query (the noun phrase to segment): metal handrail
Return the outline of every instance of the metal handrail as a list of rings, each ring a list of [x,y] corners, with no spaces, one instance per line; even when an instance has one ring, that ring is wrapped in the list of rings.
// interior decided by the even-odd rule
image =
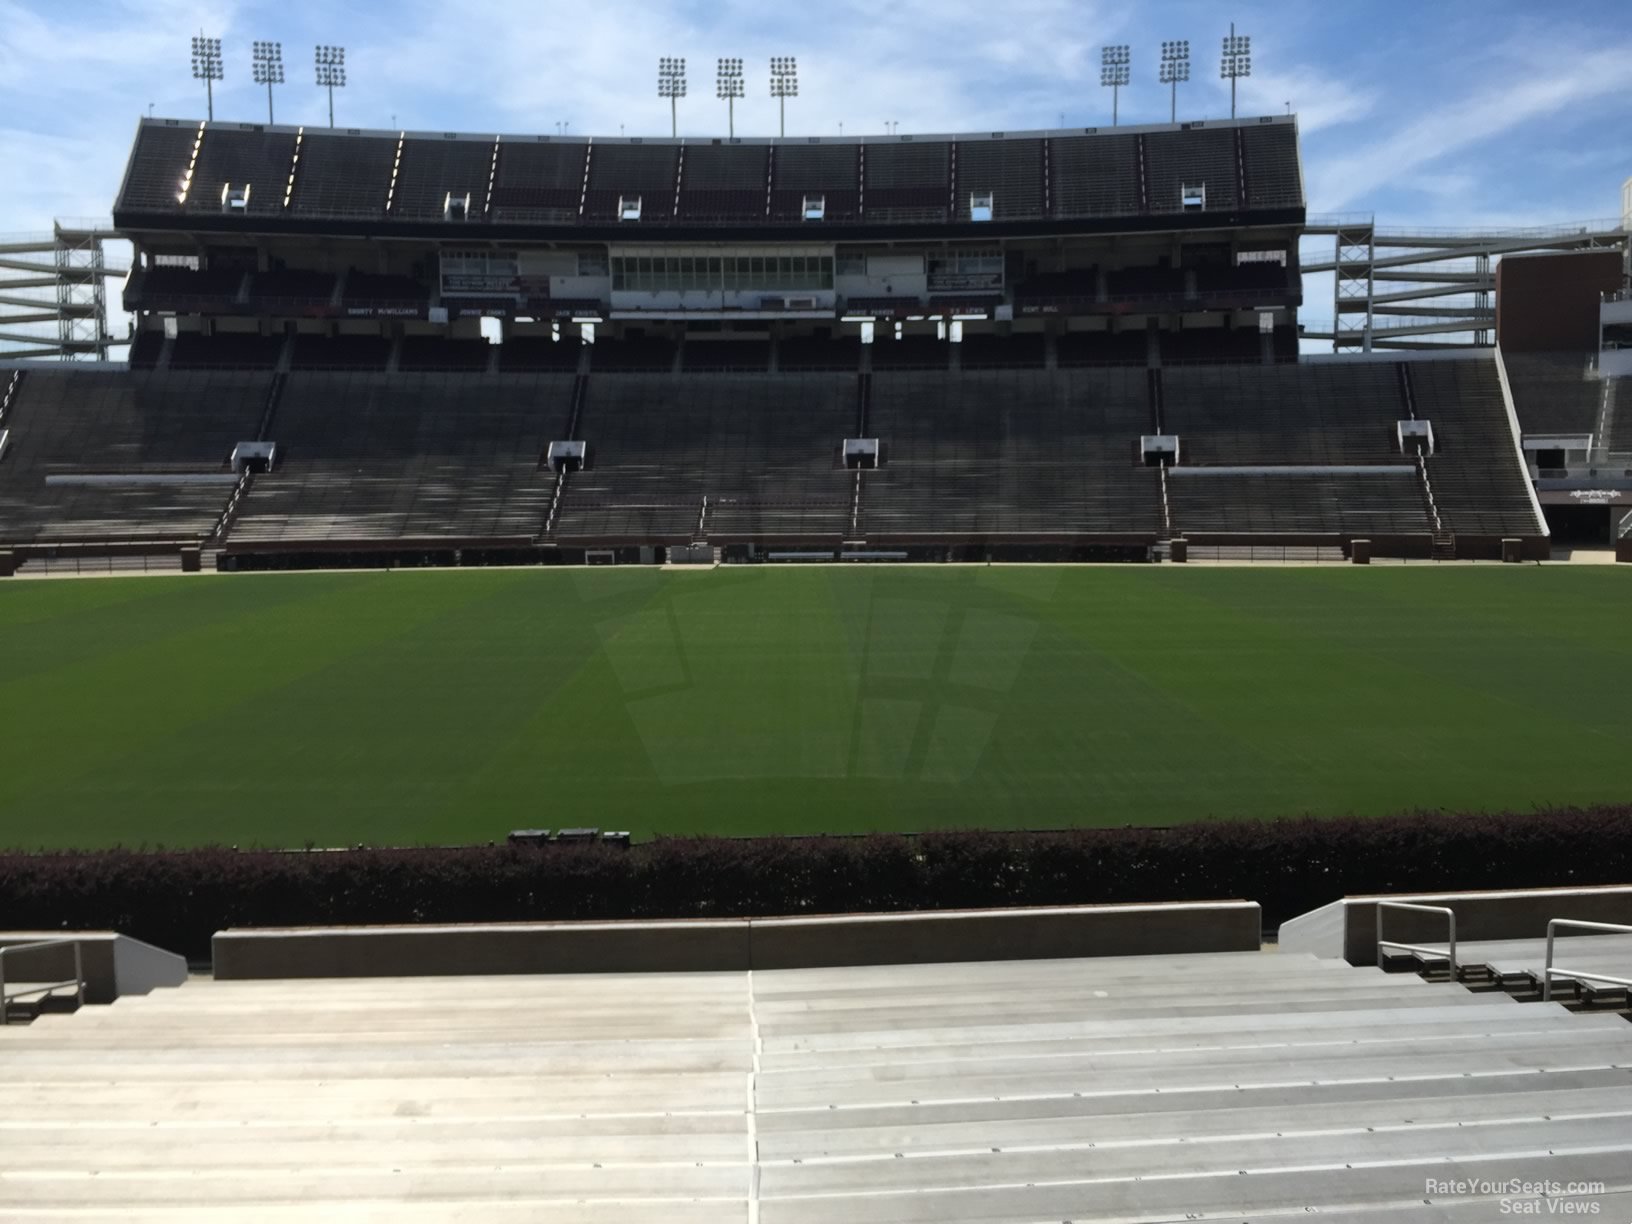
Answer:
[[[1600,982],[1632,988],[1632,978],[1556,968],[1554,964],[1555,930],[1560,927],[1632,934],[1632,925],[1561,919],[1553,919],[1547,924],[1546,955],[1543,980],[1543,1001],[1552,1001],[1552,982],[1555,977],[1580,982]]]
[[[1447,956],[1453,981],[1461,978],[1456,959],[1456,917],[1454,911],[1447,907],[1392,901],[1378,901],[1376,905],[1377,963],[1382,964],[1382,950],[1386,947],[1403,951],[1438,956],[1443,952]],[[1383,936],[1383,918],[1385,909],[1392,909],[1439,914],[1447,917],[1449,938],[1447,947],[1414,945],[1385,940]]]
[[[74,979],[49,983],[38,983],[14,993],[8,997],[15,999],[32,994],[47,994],[71,985],[76,988],[76,1006],[83,1006],[85,982],[81,943],[78,939],[53,939],[23,944],[16,944],[0,947],[0,1026],[7,1024],[7,1006],[8,998],[5,989],[4,958],[9,954],[65,945],[72,946],[74,961]]]

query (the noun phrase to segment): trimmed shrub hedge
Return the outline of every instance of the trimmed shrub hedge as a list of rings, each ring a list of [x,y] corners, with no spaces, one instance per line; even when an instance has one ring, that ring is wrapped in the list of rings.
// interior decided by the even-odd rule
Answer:
[[[0,930],[113,929],[202,960],[215,930],[237,926],[750,916],[1236,898],[1259,901],[1269,927],[1347,894],[1632,882],[1632,805],[1500,813],[1419,812],[1387,818],[1212,822],[1173,827],[1027,832],[963,831],[833,838],[665,838],[624,849],[596,844],[276,852],[218,849],[0,855]]]

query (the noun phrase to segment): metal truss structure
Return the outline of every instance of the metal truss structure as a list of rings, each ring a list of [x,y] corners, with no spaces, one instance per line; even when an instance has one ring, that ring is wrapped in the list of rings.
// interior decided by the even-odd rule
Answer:
[[[57,222],[50,235],[0,241],[0,357],[108,360],[110,347],[126,342],[111,335],[108,322],[106,282],[111,277],[124,277],[129,269],[109,264],[103,244],[118,237],[108,222]]]
[[[1310,217],[1304,231],[1305,238],[1333,238],[1333,258],[1302,262],[1301,272],[1334,274],[1332,320],[1326,328],[1311,325],[1302,332],[1304,339],[1332,340],[1334,352],[1490,346],[1495,342],[1495,263],[1503,256],[1546,251],[1607,250],[1628,251],[1628,233],[1621,220],[1596,221],[1516,230],[1380,229],[1370,215],[1347,217]]]

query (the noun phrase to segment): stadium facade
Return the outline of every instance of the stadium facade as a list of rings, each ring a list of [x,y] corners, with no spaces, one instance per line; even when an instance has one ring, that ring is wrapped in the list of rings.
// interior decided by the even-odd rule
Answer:
[[[215,556],[222,568],[335,564],[768,559],[1147,559],[1199,545],[1292,545],[1380,556],[1545,557],[1549,528],[1527,468],[1515,386],[1498,350],[1299,357],[1297,321],[1305,199],[1295,118],[1268,117],[1109,129],[805,139],[617,139],[330,130],[193,120],[143,119],[114,209],[115,228],[135,246],[123,302],[136,319],[129,363],[0,370],[0,567],[70,551]],[[1598,382],[1590,363],[1550,368],[1550,398]]]

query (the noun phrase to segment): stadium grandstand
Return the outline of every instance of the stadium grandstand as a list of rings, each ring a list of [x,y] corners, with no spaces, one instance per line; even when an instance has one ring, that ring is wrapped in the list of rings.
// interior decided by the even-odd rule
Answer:
[[[1184,559],[1188,545],[1296,545],[1381,556],[1546,557],[1549,529],[1527,469],[1515,407],[1557,363],[1506,369],[1496,349],[1300,355],[1298,316],[1306,204],[1294,116],[1101,129],[778,139],[487,137],[152,118],[140,121],[112,220],[135,252],[122,303],[134,316],[128,363],[12,364],[0,372],[0,546],[8,570],[41,555],[121,553],[236,569],[360,564],[804,559]]]

